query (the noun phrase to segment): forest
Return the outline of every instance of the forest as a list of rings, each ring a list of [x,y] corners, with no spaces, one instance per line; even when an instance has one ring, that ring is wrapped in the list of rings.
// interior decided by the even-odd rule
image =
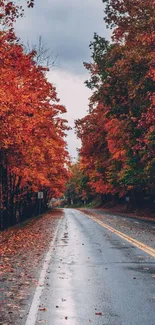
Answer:
[[[66,108],[59,104],[59,100],[54,86],[48,82],[46,75],[48,68],[40,65],[36,62],[37,51],[32,51],[25,53],[24,47],[15,34],[14,25],[16,19],[24,14],[22,6],[18,6],[12,2],[5,1],[0,1],[1,28],[0,33],[0,228],[4,229],[39,213],[38,192],[43,192],[43,197],[40,208],[42,213],[47,207],[47,203],[51,197],[60,197],[64,191],[66,181],[68,178],[68,163],[69,159],[65,137],[68,129],[67,121],[63,118]],[[29,7],[33,7],[35,1],[30,1],[25,4]]]
[[[91,62],[84,62],[85,67],[89,74],[89,79],[84,83],[91,91],[88,115],[76,121],[76,133],[81,142],[81,146],[77,162],[70,166],[70,159],[67,149],[66,134],[69,127],[63,115],[66,111],[65,107],[60,105],[55,87],[48,82],[47,75],[48,67],[37,62],[37,50],[26,50],[16,35],[14,29],[15,20],[24,15],[23,7],[11,1],[0,0],[0,11],[1,27],[0,34],[0,228],[4,229],[39,213],[38,192],[42,192],[41,212],[45,211],[50,198],[59,198],[65,195],[65,200],[68,205],[72,203],[88,204],[99,197],[100,205],[106,202],[119,202],[130,201],[132,205],[149,205],[154,207],[155,195],[155,4],[154,0],[102,0],[104,11],[104,23],[111,31],[112,35],[111,42],[96,33],[90,44]],[[24,2],[31,9],[35,5],[34,0]]]
[[[155,194],[155,4],[154,0],[103,0],[105,7],[105,16],[104,20],[107,27],[111,29],[112,35],[112,41],[110,42],[95,33],[93,41],[90,44],[92,62],[84,63],[85,68],[88,70],[90,77],[86,82],[86,86],[91,89],[92,93],[89,104],[89,112],[85,117],[76,121],[76,132],[82,143],[82,147],[79,151],[79,160],[71,168],[71,177],[68,183],[65,197],[68,204],[73,203],[89,203],[96,198],[100,198],[100,204],[113,201],[122,202],[125,200],[130,201],[132,205],[147,205],[154,206]]]

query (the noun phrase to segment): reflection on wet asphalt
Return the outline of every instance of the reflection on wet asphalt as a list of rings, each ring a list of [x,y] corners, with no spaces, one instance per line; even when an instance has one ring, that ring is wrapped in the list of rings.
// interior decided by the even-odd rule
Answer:
[[[102,227],[90,219],[79,211],[69,209],[65,209],[65,217],[61,221],[53,251],[52,260],[46,278],[45,285],[42,296],[36,324],[59,325],[84,325],[88,324],[97,325],[155,325],[155,260],[148,255]]]

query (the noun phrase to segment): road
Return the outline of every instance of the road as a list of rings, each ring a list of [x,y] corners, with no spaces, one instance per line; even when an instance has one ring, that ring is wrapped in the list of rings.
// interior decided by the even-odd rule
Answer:
[[[65,216],[60,222],[54,245],[51,249],[51,256],[47,258],[49,264],[45,268],[46,273],[41,288],[41,297],[33,300],[26,325],[42,324],[53,325],[85,325],[89,324],[96,325],[155,325],[155,260],[154,258],[98,224],[79,211],[71,209],[65,209]]]

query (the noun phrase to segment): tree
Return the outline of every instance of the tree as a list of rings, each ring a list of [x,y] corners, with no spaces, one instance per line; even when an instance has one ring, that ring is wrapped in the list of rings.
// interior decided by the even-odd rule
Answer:
[[[12,28],[14,21],[21,16],[22,17],[24,13],[23,4],[22,2],[22,5],[17,5],[15,1],[4,0],[0,0],[0,16],[1,24],[5,26],[7,25],[7,26]],[[28,8],[33,8],[34,6],[34,0],[25,0],[25,4],[26,4]]]
[[[49,69],[43,64],[45,59],[50,59],[50,53],[44,47],[44,43],[40,37],[38,52],[36,52],[37,48],[33,49],[29,53],[25,53],[23,47],[19,42],[15,35],[13,27],[15,21],[18,17],[23,15],[23,7],[7,0],[0,0],[0,14],[1,22],[4,27],[0,32],[0,216],[1,228],[5,228],[37,213],[37,191],[44,191],[44,197],[42,207],[46,209],[48,200],[52,197],[60,197],[64,191],[65,185],[68,178],[68,168],[69,158],[65,139],[68,128],[66,120],[60,116],[66,112],[66,108],[59,104],[55,87],[49,83],[46,77],[46,71]],[[26,1],[27,7],[33,7],[35,0]]]
[[[93,92],[90,102],[89,114],[83,119],[77,122],[77,129],[78,135],[82,141],[82,147],[80,151],[81,160],[84,161],[86,174],[89,175],[91,186],[98,192],[124,195],[128,192],[134,199],[155,187],[152,181],[154,170],[154,100],[155,94],[154,75],[154,44],[155,8],[152,1],[126,0],[103,0],[106,5],[106,15],[105,20],[109,27],[113,28],[113,42],[111,44],[104,39],[95,34],[93,42],[91,42],[90,47],[92,51],[92,58],[93,62],[84,64],[87,69],[90,73],[91,79],[85,83]]]
[[[68,153],[66,149],[65,134],[68,128],[64,119],[59,115],[66,112],[65,106],[59,105],[56,93],[56,89],[46,80],[46,69],[36,65],[33,59],[33,53],[25,55],[22,47],[17,40],[13,32],[1,32],[0,39],[0,55],[1,59],[0,74],[0,86],[1,90],[0,103],[0,141],[1,191],[1,206],[2,222],[4,227],[13,224],[17,221],[17,212],[23,214],[19,209],[29,205],[30,201],[35,203],[36,193],[39,189],[45,191],[47,200],[47,194],[53,196],[57,197],[62,195],[67,177]]]
[[[70,166],[70,168],[69,172],[70,176],[67,183],[65,193],[65,199],[66,199],[68,204],[77,204],[81,203],[82,204],[89,201],[90,198],[92,193],[91,192],[90,187],[88,183],[88,177],[84,174],[82,169],[81,162],[79,161]]]
[[[57,64],[58,60],[57,54],[56,56],[53,50],[52,52],[48,47],[46,43],[43,39],[42,36],[39,36],[37,43],[31,43],[28,41],[26,45],[25,44],[24,49],[27,54],[33,52],[31,53],[35,53],[33,59],[37,65],[40,65],[45,67],[49,69],[53,68]]]

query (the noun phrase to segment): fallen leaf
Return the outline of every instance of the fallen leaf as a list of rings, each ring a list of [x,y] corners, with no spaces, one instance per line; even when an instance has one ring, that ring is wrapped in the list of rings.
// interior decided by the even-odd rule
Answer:
[[[38,309],[41,311],[46,311],[47,310],[44,306],[43,308]]]

